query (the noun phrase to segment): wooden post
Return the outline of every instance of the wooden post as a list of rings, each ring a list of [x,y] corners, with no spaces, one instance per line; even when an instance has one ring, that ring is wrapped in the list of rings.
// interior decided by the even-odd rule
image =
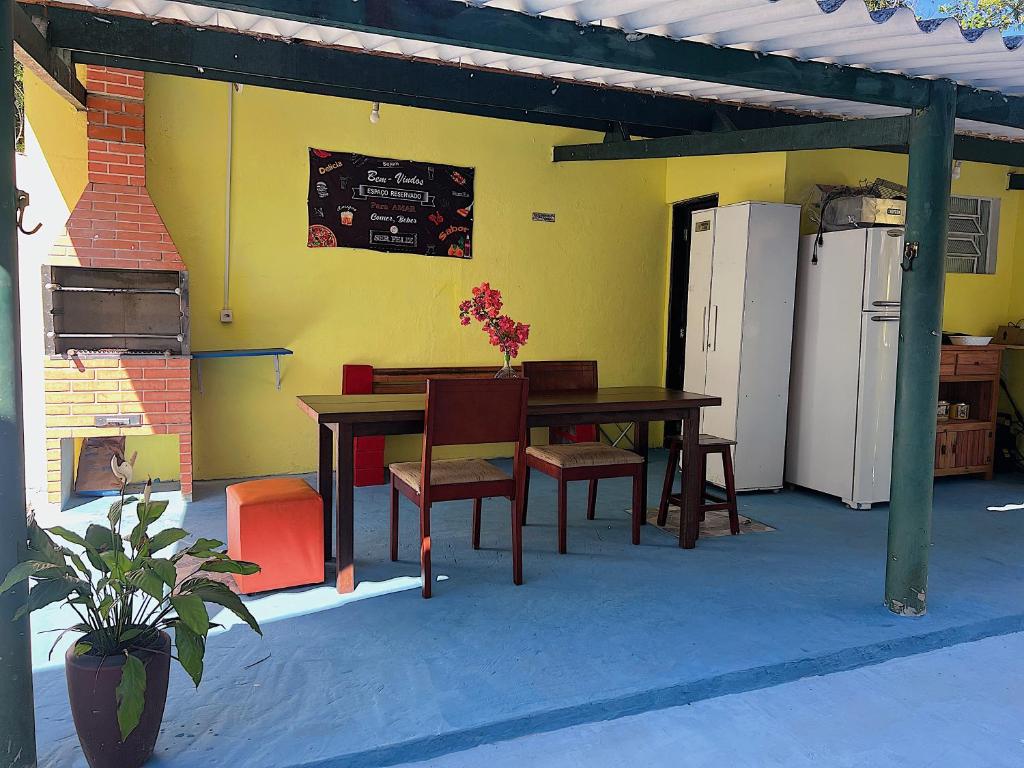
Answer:
[[[906,240],[901,306],[885,594],[885,605],[896,614],[915,617],[925,613],[931,527],[934,456],[944,282],[944,267],[951,182],[956,90],[954,83],[943,80],[932,82],[930,105],[916,114],[910,133]]]
[[[16,213],[16,189],[14,147],[14,58],[12,24],[13,0],[0,0],[0,125],[6,149],[0,150],[0,304],[0,462],[0,579],[17,563],[27,541],[22,418]],[[34,713],[31,670],[30,631],[28,617],[12,622],[13,613],[26,601],[26,585],[0,595],[0,719],[0,764],[7,768],[33,768],[36,764]]]

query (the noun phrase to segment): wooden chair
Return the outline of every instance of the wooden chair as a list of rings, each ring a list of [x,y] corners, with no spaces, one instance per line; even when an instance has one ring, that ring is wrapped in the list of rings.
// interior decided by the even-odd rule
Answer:
[[[420,510],[420,552],[423,598],[431,597],[431,554],[430,513],[433,502],[473,499],[473,547],[478,550],[482,498],[505,496],[511,500],[511,527],[513,583],[522,584],[522,549],[521,508],[525,478],[526,412],[528,385],[526,379],[461,378],[457,379],[428,379],[426,385],[425,427],[421,461],[391,464],[390,556],[393,562],[398,559],[398,518],[399,492],[416,503]],[[434,446],[485,444],[511,441],[515,446],[512,478],[484,459],[432,460]]]
[[[567,483],[576,480],[589,480],[587,518],[594,520],[598,480],[617,477],[633,477],[633,503],[632,542],[639,545],[641,516],[645,514],[644,501],[641,497],[641,478],[645,468],[642,457],[634,453],[597,441],[527,447],[526,451],[527,473],[527,491],[530,471],[535,469],[555,479],[558,484],[558,552],[564,554],[567,550]],[[592,391],[598,388],[597,361],[568,361],[564,362],[523,362],[523,374],[529,380],[532,394],[558,393],[572,391]],[[524,497],[522,523],[526,523],[527,501]]]
[[[738,509],[732,457],[732,448],[736,445],[735,441],[702,433],[699,437],[699,451],[698,459],[701,463],[700,478],[705,482],[708,454],[720,454],[723,464],[726,498],[724,502],[718,500],[708,494],[705,488],[701,488],[699,510],[699,520],[703,521],[708,511],[728,510],[729,515],[730,531],[732,535],[737,535],[739,531]],[[674,503],[682,508],[681,494],[672,494],[674,479],[682,449],[682,440],[678,437],[671,437],[669,441],[669,456],[657,520],[659,527],[666,524],[669,504]]]

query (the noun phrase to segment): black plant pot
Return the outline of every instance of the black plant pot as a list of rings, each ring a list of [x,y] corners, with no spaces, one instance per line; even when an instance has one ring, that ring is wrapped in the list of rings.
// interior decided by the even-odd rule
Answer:
[[[122,743],[117,718],[116,689],[121,680],[124,656],[74,656],[74,644],[66,653],[66,670],[71,710],[81,746],[91,768],[139,768],[151,757],[160,731],[168,688],[171,641],[167,633],[161,632],[150,648],[134,650],[130,653],[142,661],[146,670],[146,686],[144,707],[139,724]]]

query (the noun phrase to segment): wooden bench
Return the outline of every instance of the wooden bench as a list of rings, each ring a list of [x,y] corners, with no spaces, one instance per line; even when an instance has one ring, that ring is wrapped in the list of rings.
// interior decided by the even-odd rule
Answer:
[[[426,367],[384,368],[373,368],[369,366],[343,366],[342,377],[342,391],[346,394],[356,394],[345,390],[345,371],[354,368],[367,369],[371,372],[368,391],[361,392],[365,394],[396,394],[425,393],[427,378],[462,378],[493,377],[502,366],[497,364],[489,366]],[[522,376],[521,366],[515,366],[517,373]]]

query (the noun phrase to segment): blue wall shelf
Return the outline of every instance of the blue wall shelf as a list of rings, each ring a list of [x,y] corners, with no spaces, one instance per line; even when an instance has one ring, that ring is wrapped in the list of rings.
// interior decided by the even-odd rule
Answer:
[[[277,390],[281,390],[281,378],[280,357],[293,354],[292,350],[285,348],[252,348],[250,349],[236,349],[192,351],[191,357],[195,362],[196,373],[199,392],[203,392],[202,372],[201,363],[202,359],[253,357],[274,357],[275,382]]]

